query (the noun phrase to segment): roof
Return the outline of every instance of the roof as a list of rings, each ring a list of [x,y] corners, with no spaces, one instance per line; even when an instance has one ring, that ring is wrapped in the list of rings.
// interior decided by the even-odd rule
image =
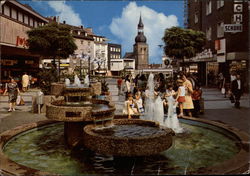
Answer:
[[[132,52],[126,52],[123,58],[134,58],[134,53]]]
[[[15,6],[18,7],[31,14],[44,21],[48,23],[48,19],[47,19],[43,16],[41,15],[37,12],[30,6],[26,4],[23,4],[15,0],[6,0],[5,3],[7,2],[10,3]]]

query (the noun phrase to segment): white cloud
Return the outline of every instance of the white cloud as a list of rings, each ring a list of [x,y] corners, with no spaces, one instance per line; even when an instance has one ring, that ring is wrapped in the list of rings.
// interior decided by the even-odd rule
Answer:
[[[175,15],[171,15],[167,16],[162,13],[159,13],[154,10],[149,8],[146,6],[137,6],[136,2],[130,2],[122,11],[121,17],[113,18],[111,23],[109,27],[111,31],[117,38],[121,39],[122,43],[123,51],[129,52],[133,52],[133,45],[135,42],[134,40],[137,34],[137,26],[139,21],[140,13],[141,11],[144,28],[144,35],[146,36],[149,47],[149,53],[150,63],[161,63],[162,48],[161,50],[158,45],[163,43],[162,38],[164,34],[165,29],[174,26],[178,26],[178,20]]]
[[[65,3],[65,1],[49,1],[48,3],[51,8],[55,10],[57,14],[55,15],[60,17],[60,21],[66,21],[67,25],[68,24],[79,26],[82,25],[82,20],[81,22],[80,16],[79,14],[75,12],[73,8]]]

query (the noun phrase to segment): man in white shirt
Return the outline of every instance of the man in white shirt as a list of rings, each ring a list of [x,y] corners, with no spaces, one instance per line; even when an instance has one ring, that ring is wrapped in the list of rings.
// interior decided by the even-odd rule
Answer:
[[[232,92],[235,99],[235,106],[236,108],[240,108],[240,98],[243,92],[243,84],[240,78],[240,75],[238,74],[237,73],[236,78],[232,83]]]

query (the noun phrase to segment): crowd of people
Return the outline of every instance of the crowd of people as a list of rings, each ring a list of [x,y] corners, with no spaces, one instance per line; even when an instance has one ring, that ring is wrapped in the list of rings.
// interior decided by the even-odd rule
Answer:
[[[170,81],[166,79],[162,73],[154,75],[154,93],[155,99],[160,96],[162,100],[162,105],[164,109],[164,113],[166,114],[168,110],[168,97],[173,97],[177,106],[178,117],[182,117],[185,115],[198,117],[201,112],[200,101],[202,97],[202,90],[199,85],[197,80],[193,79],[190,75],[186,75],[182,73],[178,74],[175,80]],[[132,115],[139,114],[143,114],[147,105],[146,100],[150,95],[149,89],[149,85],[147,83],[147,79],[148,81],[147,75],[142,74],[138,75],[133,79],[131,75],[127,75],[124,79],[120,78],[117,81],[118,95],[125,96],[125,100],[124,104],[123,113],[128,115],[128,118],[131,118]]]

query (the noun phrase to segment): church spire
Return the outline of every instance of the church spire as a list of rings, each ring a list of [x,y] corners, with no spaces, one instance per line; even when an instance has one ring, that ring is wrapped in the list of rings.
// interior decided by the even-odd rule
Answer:
[[[141,16],[141,15],[140,13],[140,17],[138,25],[138,30],[141,29],[143,30],[144,25],[143,24]]]
[[[140,17],[138,25],[138,33],[135,39],[135,41],[136,43],[141,42],[146,43],[146,37],[144,35],[144,30],[143,32],[144,27],[144,23],[143,25],[141,14],[140,13]]]

